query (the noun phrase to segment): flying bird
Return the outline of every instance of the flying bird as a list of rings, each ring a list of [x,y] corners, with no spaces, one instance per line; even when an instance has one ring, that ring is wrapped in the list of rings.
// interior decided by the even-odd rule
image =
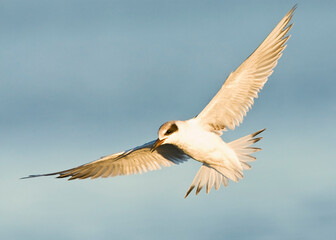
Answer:
[[[30,178],[44,176],[58,175],[57,178],[81,179],[127,175],[141,173],[151,170],[155,170],[184,162],[191,158],[203,164],[200,168],[187,192],[185,198],[196,186],[196,196],[205,185],[206,194],[214,187],[217,191],[222,184],[227,187],[229,179],[236,182],[243,177],[243,170],[250,169],[249,163],[257,159],[250,155],[262,149],[251,146],[262,138],[256,136],[266,129],[264,129],[231,142],[225,143],[221,137],[223,131],[230,129],[232,130],[242,122],[244,117],[253,104],[259,93],[268,79],[282,54],[290,35],[287,34],[292,27],[289,23],[296,8],[295,5],[284,17],[260,45],[235,71],[230,74],[218,92],[208,104],[196,117],[183,121],[178,120],[166,122],[158,129],[158,139],[140,146],[121,152],[103,157],[98,160],[70,169],[46,174],[32,175],[23,178]]]

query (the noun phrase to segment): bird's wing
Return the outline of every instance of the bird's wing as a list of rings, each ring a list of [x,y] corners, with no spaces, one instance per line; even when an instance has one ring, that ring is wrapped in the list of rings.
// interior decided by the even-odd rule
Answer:
[[[151,141],[143,145],[126,151],[103,157],[100,159],[74,168],[62,171],[47,174],[33,175],[23,178],[28,178],[44,176],[59,175],[58,178],[64,178],[69,177],[69,180],[90,178],[92,179],[100,177],[110,177],[121,175],[126,175],[140,173],[150,170],[156,170],[161,168],[161,166],[169,166],[181,163],[187,160],[188,157],[182,150],[175,146],[170,144],[166,144],[159,146],[156,150],[152,152],[151,149],[155,141]]]
[[[268,78],[272,74],[273,70],[282,54],[290,35],[286,35],[292,26],[292,24],[288,25],[291,19],[296,6],[294,6],[278,24],[274,29],[255,51],[233,72],[229,76],[219,91],[209,103],[196,118],[206,129],[213,131],[219,131],[228,128],[233,129],[241,123],[248,110],[250,109],[254,102],[254,98],[258,98],[258,92],[262,89]]]

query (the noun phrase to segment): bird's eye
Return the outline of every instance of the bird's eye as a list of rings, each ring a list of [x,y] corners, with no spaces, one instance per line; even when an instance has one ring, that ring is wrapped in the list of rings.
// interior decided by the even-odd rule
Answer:
[[[172,133],[173,132],[169,129],[168,129],[165,134],[166,135],[168,135]]]
[[[176,124],[172,124],[169,129],[165,132],[165,135],[169,135],[177,131],[178,129],[178,128]]]

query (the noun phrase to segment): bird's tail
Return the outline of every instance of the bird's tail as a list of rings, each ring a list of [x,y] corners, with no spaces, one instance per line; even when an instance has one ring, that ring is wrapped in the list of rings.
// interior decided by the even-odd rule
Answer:
[[[192,190],[197,186],[196,195],[200,192],[203,187],[206,186],[206,193],[208,194],[213,186],[217,191],[222,184],[227,187],[229,178],[237,182],[238,178],[243,178],[242,172],[240,173],[237,169],[233,174],[232,169],[230,169],[220,166],[208,164],[203,164],[198,172],[195,177],[192,183],[185,196],[185,198],[189,195]],[[227,144],[235,153],[240,162],[243,169],[250,169],[251,167],[248,163],[256,160],[255,156],[251,156],[252,153],[262,150],[260,148],[252,147],[250,146],[262,139],[262,137],[255,137],[266,129],[263,129],[254,133],[238,139]]]

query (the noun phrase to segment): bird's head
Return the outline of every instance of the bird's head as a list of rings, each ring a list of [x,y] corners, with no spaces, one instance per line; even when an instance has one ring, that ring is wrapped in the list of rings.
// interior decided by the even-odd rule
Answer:
[[[174,135],[175,134],[179,131],[178,122],[176,121],[171,121],[164,123],[159,129],[158,134],[158,138],[152,147],[151,151],[153,151],[161,145],[163,144],[170,143]]]

